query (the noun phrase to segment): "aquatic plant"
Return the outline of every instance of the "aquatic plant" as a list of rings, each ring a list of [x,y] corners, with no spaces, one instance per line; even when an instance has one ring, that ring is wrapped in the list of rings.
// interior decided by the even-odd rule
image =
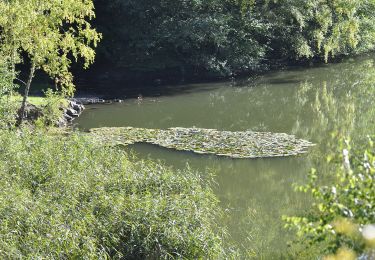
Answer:
[[[314,146],[310,142],[300,139],[298,139],[294,136],[281,133],[255,132],[251,131],[240,131],[236,132],[226,131],[221,131],[213,129],[191,128],[170,128],[165,130],[127,127],[119,128],[98,128],[90,130],[90,135],[104,144],[112,145],[117,144],[127,145],[137,143],[149,143],[181,151],[189,151],[200,154],[211,154],[235,158],[252,158],[275,157],[291,156],[306,153],[309,147]]]

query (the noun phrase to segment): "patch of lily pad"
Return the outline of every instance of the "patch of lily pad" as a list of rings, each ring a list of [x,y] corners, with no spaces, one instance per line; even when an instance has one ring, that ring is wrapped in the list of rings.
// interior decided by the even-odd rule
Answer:
[[[153,129],[126,127],[120,127],[106,128],[96,128],[90,130],[90,135],[96,140],[105,145],[129,145],[137,143],[148,143],[181,151],[190,151],[199,154],[209,154],[234,158],[257,158],[293,156],[306,153],[310,147],[314,145],[310,142],[305,140],[296,138],[295,136],[282,133],[256,132],[250,131],[221,131],[214,129],[190,128],[183,128],[179,127],[166,129]]]

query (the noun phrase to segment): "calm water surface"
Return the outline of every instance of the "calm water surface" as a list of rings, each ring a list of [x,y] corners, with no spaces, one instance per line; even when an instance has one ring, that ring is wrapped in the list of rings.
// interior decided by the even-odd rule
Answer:
[[[241,247],[245,258],[253,257],[267,259],[278,259],[292,250],[286,244],[292,237],[283,227],[282,216],[301,214],[309,209],[310,198],[293,191],[293,183],[303,183],[310,169],[315,166],[321,175],[328,174],[324,158],[337,147],[337,139],[331,137],[335,134],[341,136],[350,136],[356,143],[368,134],[374,133],[375,70],[372,66],[372,55],[343,62],[339,64],[323,65],[318,67],[281,71],[238,82],[200,84],[170,87],[168,94],[155,97],[147,97],[147,93],[141,93],[146,97],[141,101],[131,99],[119,104],[89,106],[82,116],[75,122],[79,128],[128,126],[149,128],[190,127],[214,128],[225,130],[243,130],[285,132],[311,141],[317,144],[308,155],[278,159],[259,159],[253,160],[220,158],[213,156],[205,156],[184,152],[180,152],[143,144],[136,145],[131,148],[142,158],[149,158],[162,161],[176,168],[186,167],[186,164],[204,174],[208,171],[214,171],[216,184],[215,190],[227,215],[223,222],[227,227],[232,240]]]

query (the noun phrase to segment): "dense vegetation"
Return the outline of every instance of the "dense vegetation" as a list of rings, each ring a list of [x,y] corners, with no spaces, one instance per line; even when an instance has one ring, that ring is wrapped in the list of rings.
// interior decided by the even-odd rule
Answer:
[[[97,18],[94,23],[103,34],[104,40],[99,49],[99,61],[97,68],[110,67],[136,79],[149,75],[146,79],[170,78],[174,79],[233,76],[268,67],[273,64],[315,59],[326,62],[335,57],[374,50],[375,40],[375,2],[362,0],[300,0],[280,1],[258,0],[193,0],[141,0],[87,1],[65,0],[59,1],[13,0],[0,2],[0,186],[2,190],[0,194],[0,258],[112,258],[157,259],[161,258],[218,259],[229,257],[223,243],[224,229],[216,224],[221,212],[209,182],[189,169],[179,172],[152,162],[139,162],[127,155],[120,147],[110,148],[100,147],[83,134],[52,132],[45,126],[53,124],[53,119],[60,111],[55,105],[61,98],[74,93],[73,77],[70,70],[73,61],[82,62],[85,68],[94,61],[96,45],[102,37],[91,25],[96,4]],[[332,258],[363,256],[370,254],[374,244],[374,169],[375,159],[372,140],[363,155],[345,146],[344,153],[329,158],[334,174],[328,176],[328,184],[320,181],[315,170],[310,175],[310,182],[298,189],[312,194],[316,201],[314,208],[306,217],[286,217],[289,227],[295,228],[317,255],[333,254]],[[37,70],[43,70],[55,84],[57,92],[48,91],[45,118],[33,125],[23,126],[24,110],[32,81]],[[15,97],[16,83],[24,85],[25,92],[22,104]],[[20,65],[28,68],[26,78],[19,70]],[[329,96],[324,87],[322,93]]]
[[[20,115],[18,119],[18,124],[21,124],[25,115],[25,108],[32,81],[37,70],[42,70],[51,77],[54,81],[56,89],[60,89],[62,94],[71,96],[74,92],[73,76],[69,70],[73,59],[77,61],[79,58],[83,59],[85,69],[94,61],[95,53],[94,48],[100,39],[100,35],[91,26],[89,22],[95,15],[93,10],[94,8],[92,1],[77,1],[65,0],[56,2],[52,1],[40,1],[21,0],[17,1],[0,1],[0,27],[1,31],[0,44],[0,54],[4,68],[10,72],[12,78],[18,82],[23,84],[25,88],[24,97],[20,111]],[[18,78],[17,65],[22,63],[30,65],[28,75],[24,80]]]
[[[375,252],[375,226],[374,203],[375,199],[374,178],[375,169],[374,142],[370,137],[368,145],[364,147],[358,147],[352,148],[349,141],[343,142],[338,147],[344,152],[331,155],[327,158],[330,165],[331,175],[325,176],[319,176],[319,173],[314,169],[309,173],[309,183],[297,187],[298,191],[309,193],[313,196],[315,200],[311,212],[301,217],[289,217],[285,218],[288,223],[287,226],[296,229],[299,236],[306,244],[304,245],[315,250],[314,254],[325,255],[331,255],[329,259],[355,259],[360,256],[366,259],[373,259]],[[309,254],[304,251],[303,254],[305,258]]]
[[[225,257],[222,239],[224,229],[216,225],[220,212],[217,206],[218,202],[211,189],[209,178],[202,179],[200,175],[189,170],[175,171],[165,166],[149,162],[138,162],[119,148],[104,148],[81,134],[72,132],[66,133],[49,128],[61,114],[59,107],[61,98],[74,93],[73,77],[69,70],[72,60],[83,59],[85,68],[92,63],[95,55],[94,48],[101,36],[90,25],[89,20],[94,17],[92,1],[65,0],[61,1],[20,1],[0,1],[0,186],[2,191],[0,195],[0,258],[9,259],[125,259],[167,259],[176,258],[199,259],[216,259]],[[28,94],[34,74],[39,69],[45,71],[56,84],[55,92],[48,90],[44,104],[44,116],[30,126],[23,121]],[[17,88],[16,82],[26,86],[22,106],[16,92]],[[20,63],[30,68],[25,83],[18,70]]]
[[[43,131],[30,132],[26,130],[20,132],[0,131],[0,184],[2,191],[0,195],[0,219],[2,224],[0,230],[0,257],[9,259],[28,258],[68,259],[77,258],[135,258],[139,259],[182,258],[192,259],[201,258],[217,259],[223,256],[221,239],[214,231],[216,227],[215,220],[218,213],[217,202],[209,186],[203,184],[199,175],[187,169],[181,172],[173,171],[167,167],[149,162],[134,162],[120,149],[101,148],[79,135],[74,134],[67,138],[59,136],[50,136]]]
[[[11,80],[5,73],[0,76],[1,81],[0,132],[0,185],[2,189],[0,196],[0,220],[2,224],[0,230],[0,258],[16,258],[117,258],[134,259],[209,258],[214,259],[226,257],[223,244],[224,229],[216,224],[221,213],[218,209],[218,202],[211,189],[210,177],[203,178],[189,169],[175,171],[165,166],[151,162],[140,162],[129,156],[119,147],[109,148],[103,147],[88,137],[78,133],[64,133],[45,126],[50,125],[51,113],[47,113],[32,126],[23,125],[19,128],[14,128],[17,108],[21,104],[9,95],[13,90]],[[49,97],[44,110],[52,109],[54,104],[48,104],[57,97]]]
[[[372,1],[354,0],[327,1],[303,0],[286,1],[250,0],[211,0],[207,1],[163,0],[146,1],[142,0],[117,0],[113,1],[95,0],[97,18],[95,22],[98,28],[104,35],[104,39],[98,50],[99,66],[105,64],[129,73],[125,78],[188,78],[214,76],[214,77],[234,75],[267,67],[276,63],[289,63],[299,59],[305,60],[315,58],[327,61],[333,57],[373,50],[374,44],[375,22],[374,24],[375,5]]]

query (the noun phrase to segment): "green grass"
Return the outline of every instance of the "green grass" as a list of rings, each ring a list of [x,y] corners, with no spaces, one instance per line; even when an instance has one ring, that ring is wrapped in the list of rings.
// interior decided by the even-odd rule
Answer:
[[[28,103],[29,102],[34,105],[37,106],[44,106],[46,103],[46,101],[44,97],[29,97],[28,99]]]
[[[46,97],[36,96],[29,96],[27,100],[30,103],[38,107],[43,107],[43,106],[47,105],[47,101]],[[12,100],[18,102],[22,102],[23,97],[19,95],[12,97]],[[61,101],[61,103],[66,104],[67,102],[67,100],[62,98]]]
[[[40,107],[45,105],[46,104],[46,100],[45,97],[37,97],[31,96],[27,98],[28,102],[36,106]],[[15,97],[15,101],[19,101],[20,102],[22,101],[22,97],[20,95],[19,97]]]
[[[220,212],[217,200],[207,182],[198,174],[188,169],[181,171],[175,171],[165,166],[151,162],[138,162],[119,149],[99,147],[80,134],[75,134],[63,139],[61,135],[53,136],[44,131],[34,132],[25,131],[0,131],[0,216],[0,259],[105,259],[110,258],[121,259],[168,259],[175,258],[198,259],[216,259],[225,258],[221,235],[223,231],[216,225]]]

